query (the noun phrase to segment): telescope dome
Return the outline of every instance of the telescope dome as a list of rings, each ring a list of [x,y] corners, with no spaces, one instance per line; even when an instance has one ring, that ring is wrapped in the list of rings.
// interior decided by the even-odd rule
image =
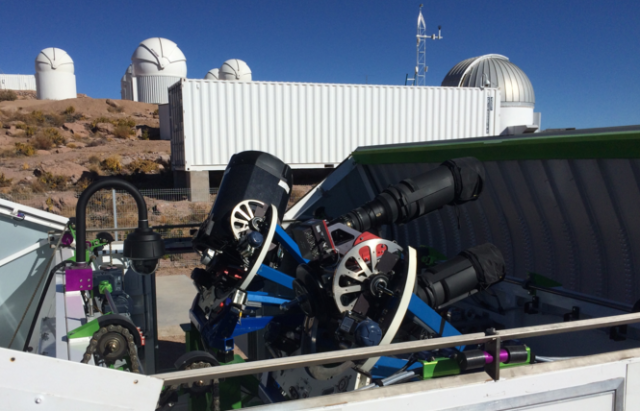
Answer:
[[[57,48],[46,48],[39,53],[35,61],[35,68],[36,72],[50,72],[48,71],[64,72],[74,74],[74,63],[71,57],[64,50]]]
[[[489,54],[482,56],[467,59],[455,65],[447,74],[440,85],[447,87],[484,87],[499,88],[501,92],[501,106],[535,106],[535,96],[532,84],[526,74],[517,66],[509,61],[507,57],[497,54]]]
[[[242,81],[252,81],[252,74],[251,70],[247,64],[243,61],[238,59],[232,59],[224,62],[219,71],[219,80]]]
[[[205,75],[204,79],[211,80],[219,80],[219,69],[217,68],[213,68]]]
[[[186,58],[182,52],[174,42],[170,40],[158,37],[143,40],[134,52],[131,58],[133,65],[133,76],[167,76],[185,78],[187,74]]]

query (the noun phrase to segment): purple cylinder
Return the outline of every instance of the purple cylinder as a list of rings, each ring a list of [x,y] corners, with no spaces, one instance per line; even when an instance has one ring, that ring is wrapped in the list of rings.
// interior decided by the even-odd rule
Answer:
[[[499,361],[502,363],[507,362],[509,358],[509,354],[507,350],[503,349],[500,350]],[[486,364],[490,364],[494,362],[494,358],[490,353],[485,351],[484,354]]]

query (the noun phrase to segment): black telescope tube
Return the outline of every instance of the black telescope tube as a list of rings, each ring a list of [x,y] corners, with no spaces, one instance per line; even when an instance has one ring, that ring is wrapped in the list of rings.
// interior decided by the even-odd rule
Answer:
[[[76,263],[86,263],[86,207],[91,196],[101,189],[110,188],[116,188],[124,190],[131,194],[137,204],[138,214],[138,228],[148,228],[148,218],[146,204],[143,197],[134,185],[124,180],[114,177],[109,177],[93,183],[83,191],[78,201],[76,208]]]
[[[365,231],[386,224],[406,223],[440,208],[448,204],[454,205],[461,204],[477,199],[482,190],[484,181],[484,169],[480,161],[471,157],[467,157],[446,161],[436,168],[413,178],[406,179],[397,184],[386,189],[368,203],[338,218],[335,222],[340,222],[360,231]]]

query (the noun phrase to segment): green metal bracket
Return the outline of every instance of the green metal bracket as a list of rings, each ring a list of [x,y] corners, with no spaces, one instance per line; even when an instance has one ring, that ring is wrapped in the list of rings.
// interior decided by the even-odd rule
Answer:
[[[99,293],[101,294],[105,294],[105,289],[108,290],[109,294],[113,292],[113,288],[111,284],[110,284],[108,280],[104,280],[102,281],[101,281],[98,287],[99,289]]]
[[[423,245],[419,246],[417,251],[419,256],[420,262],[426,266],[426,267],[430,267],[437,264],[439,262],[447,260],[446,256],[434,248]]]
[[[96,332],[100,329],[100,326],[97,318],[91,321],[90,321],[83,325],[67,333],[67,338],[70,339],[82,338],[87,337],[91,337]]]

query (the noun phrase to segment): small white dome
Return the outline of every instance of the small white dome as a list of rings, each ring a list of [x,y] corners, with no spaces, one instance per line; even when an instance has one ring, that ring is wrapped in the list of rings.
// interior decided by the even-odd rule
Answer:
[[[204,79],[211,80],[218,80],[219,78],[219,69],[217,68],[213,68],[205,75]]]
[[[47,72],[51,71],[60,72],[64,72],[74,74],[74,64],[72,59],[65,51],[58,48],[46,48],[39,53],[35,61],[35,68],[36,72]]]
[[[243,61],[238,59],[232,59],[224,62],[219,71],[219,80],[244,81],[252,81],[252,74],[251,70],[247,64]]]
[[[125,73],[122,78],[121,81],[128,81],[132,74],[132,64],[130,64],[126,70]]]
[[[131,57],[134,76],[169,76],[186,78],[187,72],[186,58],[182,52],[175,43],[167,39],[156,37],[144,40],[136,49]]]

